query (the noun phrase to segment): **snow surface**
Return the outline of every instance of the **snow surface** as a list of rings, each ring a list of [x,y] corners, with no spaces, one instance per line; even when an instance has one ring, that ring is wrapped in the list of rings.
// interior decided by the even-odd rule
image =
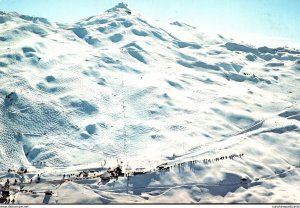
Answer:
[[[20,174],[8,174],[6,170],[27,167],[30,173],[23,175],[24,183],[42,173],[42,183],[25,185],[24,189],[31,190],[36,193],[15,192],[16,203],[206,203],[299,203],[300,189],[299,171],[300,145],[299,141],[300,111],[299,101],[300,93],[300,51],[285,47],[273,48],[251,46],[217,34],[202,33],[200,29],[178,22],[166,24],[146,18],[130,9],[123,3],[105,12],[69,25],[51,22],[44,18],[0,12],[0,96],[2,100],[0,108],[0,177],[3,182],[8,178],[21,178]],[[124,168],[147,168],[148,174],[121,178],[102,184],[99,178],[59,183],[52,180],[60,180],[63,174],[76,173],[81,170],[100,168],[99,173],[121,162]],[[152,171],[159,165],[163,164],[171,170],[166,172]],[[44,190],[53,190],[54,194],[49,199],[44,196]],[[221,162],[213,160],[224,156],[229,156]],[[42,166],[32,166],[38,162],[47,162]],[[229,155],[245,154],[230,159]],[[204,159],[210,159],[211,163],[204,163]],[[248,181],[243,184],[242,178]]]

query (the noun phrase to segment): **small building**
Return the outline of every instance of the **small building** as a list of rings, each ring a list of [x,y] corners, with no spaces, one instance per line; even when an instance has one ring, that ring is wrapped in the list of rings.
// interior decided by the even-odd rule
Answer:
[[[146,173],[145,168],[136,168],[134,172],[133,171],[133,175],[145,174]]]

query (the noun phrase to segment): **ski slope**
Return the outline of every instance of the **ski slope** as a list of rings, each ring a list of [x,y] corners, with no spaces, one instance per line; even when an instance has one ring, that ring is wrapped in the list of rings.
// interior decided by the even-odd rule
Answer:
[[[32,163],[47,162],[44,173],[68,171],[74,167],[81,167],[76,170],[106,161],[113,166],[117,159],[133,169],[142,167],[152,170],[163,162],[171,166],[185,161],[211,159],[226,155],[244,153],[243,159],[214,162],[208,165],[198,164],[196,173],[185,168],[183,172],[174,169],[162,176],[140,176],[136,179],[153,188],[137,192],[110,190],[96,186],[98,181],[87,183],[63,183],[57,191],[58,202],[72,203],[173,202],[277,202],[299,203],[299,169],[300,147],[299,143],[300,109],[299,105],[300,89],[300,51],[283,46],[277,48],[257,47],[217,34],[202,33],[200,29],[177,21],[167,24],[147,18],[135,11],[131,11],[126,4],[119,4],[103,13],[81,20],[73,24],[64,24],[51,22],[44,18],[11,13],[0,12],[0,98],[0,169],[3,173],[23,166],[33,171],[38,170]],[[251,179],[276,175],[279,169],[292,172],[284,177],[274,177],[262,185],[244,188],[239,185],[220,193],[208,187],[221,183],[240,184],[240,178],[245,177]],[[18,202],[42,203],[39,197],[19,196]],[[87,199],[66,196],[76,190],[79,194],[83,189]],[[119,180],[120,186],[127,182]],[[207,184],[198,188],[197,184]]]

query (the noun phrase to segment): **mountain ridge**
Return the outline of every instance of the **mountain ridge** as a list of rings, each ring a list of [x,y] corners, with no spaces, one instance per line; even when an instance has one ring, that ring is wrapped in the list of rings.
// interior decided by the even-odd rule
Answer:
[[[300,122],[299,92],[300,51],[285,47],[257,47],[215,34],[204,33],[192,26],[179,22],[166,24],[143,17],[122,3],[99,15],[92,16],[72,24],[53,23],[43,18],[26,16],[14,13],[10,14],[0,12],[0,76],[0,166],[1,178],[6,177],[8,169],[17,170],[21,167],[27,168],[30,174],[43,173],[43,179],[56,180],[64,174],[95,167],[105,170],[119,164],[125,170],[148,170],[149,174],[132,177],[132,194],[129,190],[114,195],[109,192],[126,186],[125,178],[103,184],[93,180],[86,182],[66,182],[55,190],[59,203],[78,202],[86,203],[84,196],[93,202],[137,202],[226,202],[230,203],[245,202],[297,202],[299,190],[294,187],[292,195],[289,191],[299,180],[299,132]],[[150,172],[163,164],[170,172]],[[82,197],[65,197],[64,193],[82,192]],[[17,197],[20,202],[28,202],[28,198],[19,193]],[[36,202],[43,200],[36,197],[29,200]],[[94,194],[86,193],[89,188]],[[101,194],[107,195],[104,201]],[[190,168],[184,168],[186,163]]]
[[[16,92],[18,99],[8,107],[1,106],[2,141],[1,150],[3,156],[0,162],[2,170],[22,165],[29,166],[33,162],[42,160],[53,166],[84,163],[105,158],[109,155],[122,158],[138,155],[151,161],[151,146],[160,149],[162,153],[155,156],[161,160],[172,154],[177,145],[185,143],[186,149],[213,139],[221,138],[251,124],[260,118],[255,113],[267,114],[265,106],[256,102],[263,97],[268,97],[273,100],[278,96],[283,98],[277,101],[287,107],[297,97],[297,93],[290,80],[297,82],[299,67],[299,52],[285,47],[275,48],[261,47],[257,48],[228,39],[220,35],[207,35],[192,27],[186,32],[184,23],[167,25],[143,18],[140,14],[124,12],[130,10],[124,5],[118,5],[102,14],[93,16],[73,24],[60,25],[43,18],[26,16],[13,13],[1,13],[0,40],[2,45],[0,60],[0,78],[4,84],[1,93],[3,100],[10,92]],[[73,160],[81,151],[88,152],[85,158]],[[225,93],[230,97],[223,96],[223,88],[233,90]],[[139,166],[144,162],[136,160],[132,165]],[[272,104],[272,112],[279,109]],[[199,103],[204,105],[203,108],[198,107]],[[19,138],[16,131],[23,135]],[[4,20],[12,14],[11,19]],[[202,123],[203,118],[209,122]],[[278,94],[270,94],[274,90]],[[250,99],[250,104],[244,105]]]

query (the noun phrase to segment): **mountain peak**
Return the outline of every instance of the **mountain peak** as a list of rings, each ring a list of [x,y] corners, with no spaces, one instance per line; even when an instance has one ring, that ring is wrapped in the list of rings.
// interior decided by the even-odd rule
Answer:
[[[169,24],[174,25],[181,27],[186,27],[194,29],[196,29],[196,27],[192,26],[182,22],[180,22],[176,21]]]
[[[126,4],[122,2],[118,4],[112,8],[106,11],[108,12],[123,11],[121,10],[128,12],[130,12],[130,9],[128,8],[128,4]]]

